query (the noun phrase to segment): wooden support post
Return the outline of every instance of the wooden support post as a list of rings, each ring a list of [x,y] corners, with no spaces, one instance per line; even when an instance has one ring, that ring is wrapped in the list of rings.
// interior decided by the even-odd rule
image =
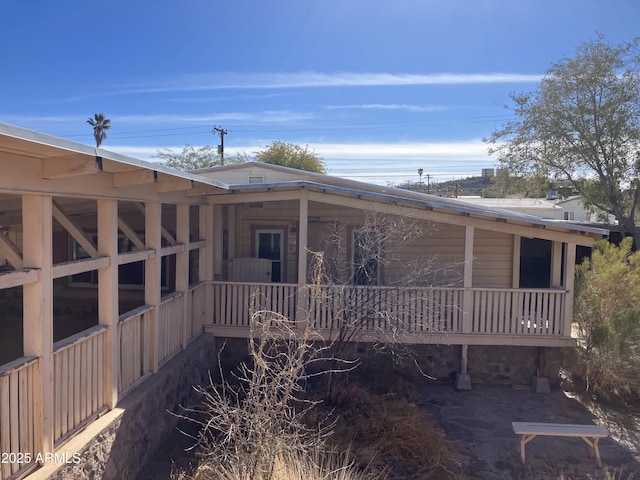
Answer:
[[[98,299],[99,323],[108,327],[106,333],[104,351],[104,378],[99,380],[104,381],[104,403],[111,409],[117,405],[118,399],[118,385],[120,365],[120,345],[118,328],[119,300],[118,257],[118,200],[100,199],[98,203],[98,255],[109,257],[110,261],[108,266],[98,270]]]
[[[299,211],[298,248],[298,262],[296,319],[300,322],[298,325],[301,329],[306,327],[306,323],[309,319],[307,313],[308,296],[309,294],[306,287],[307,283],[307,257],[308,235],[308,192],[305,188],[300,191]]]
[[[554,241],[552,244],[551,272],[550,283],[551,287],[560,287],[562,284],[561,271],[562,273],[562,256],[563,244],[562,242]]]
[[[521,249],[521,235],[513,235],[513,246],[512,269],[512,288],[520,288],[520,271]]]
[[[473,293],[471,289],[473,285],[473,270],[474,234],[474,226],[466,226],[465,231],[464,256],[464,278],[463,282],[464,290],[463,296],[462,329],[462,333],[469,333],[472,331],[473,309]]]
[[[200,220],[200,237],[206,240],[206,247],[201,250],[200,259],[200,276],[201,280],[209,283],[215,279],[221,279],[222,269],[223,238],[222,219],[222,207],[210,205],[200,208],[201,213]],[[214,320],[214,299],[212,293],[213,286],[209,284],[207,287],[204,324],[213,324]]]
[[[236,212],[237,208],[233,205],[228,205],[228,238],[227,242],[228,254],[228,260],[234,259],[236,255]]]
[[[189,287],[189,261],[190,251],[188,247],[190,239],[190,205],[186,204],[180,204],[176,206],[176,237],[177,243],[185,245],[185,249],[181,252],[176,253],[176,270],[175,287],[176,291],[183,292],[183,305],[181,318],[172,320],[173,321],[182,321],[182,339],[181,343],[183,350],[187,346],[190,336],[192,320],[191,316],[190,299],[187,294]]]
[[[149,344],[150,344],[150,353],[149,363],[152,373],[156,373],[159,367],[160,341],[160,320],[159,309],[161,298],[161,230],[162,204],[157,202],[147,202],[145,205],[145,238],[146,248],[154,251],[154,255],[145,261],[145,303],[153,307],[151,314],[151,324]]]
[[[24,268],[36,268],[41,271],[38,280],[23,286],[23,338],[24,356],[39,356],[39,367],[33,384],[34,438],[34,451],[46,453],[54,451],[54,395],[53,372],[53,289],[52,264],[52,197],[43,195],[23,195],[22,200],[23,234],[23,258]]]
[[[574,290],[575,273],[576,251],[576,244],[570,243],[566,244],[565,267],[565,280],[564,284],[566,293],[563,326],[563,336],[571,336],[571,330],[573,318]]]
[[[466,375],[467,373],[468,375],[468,345],[464,344],[461,349],[461,373]]]
[[[207,206],[206,211],[212,212],[207,220],[213,229],[213,236],[201,236],[201,238],[206,238],[209,243],[213,238],[213,245],[214,251],[213,258],[213,262],[208,265],[214,269],[214,274],[213,279],[218,280],[223,280],[223,208],[221,205]]]

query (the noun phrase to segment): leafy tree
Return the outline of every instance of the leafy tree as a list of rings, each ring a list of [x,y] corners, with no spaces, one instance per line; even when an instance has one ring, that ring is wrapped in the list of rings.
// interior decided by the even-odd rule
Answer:
[[[209,146],[193,147],[187,143],[179,154],[167,149],[158,152],[156,156],[164,161],[165,165],[180,170],[194,170],[223,165],[222,160],[215,147]],[[241,154],[224,160],[226,164],[236,164],[245,162],[246,160]]]
[[[315,173],[326,174],[326,167],[322,159],[312,150],[307,146],[303,147],[299,145],[280,141],[275,141],[255,154],[257,160],[265,163],[303,170]]]
[[[631,402],[640,400],[640,300],[640,252],[631,252],[632,239],[628,236],[617,246],[603,240],[597,244],[591,258],[587,258],[577,269],[575,307],[575,317],[580,327],[582,370],[577,373],[583,377],[588,389],[604,400],[612,402]]]
[[[549,174],[558,179],[567,179],[582,196],[586,204],[612,214],[640,247],[640,230],[636,226],[635,216],[640,198],[640,74],[639,37],[624,45],[612,45],[605,42],[602,35],[579,46],[574,55],[551,65],[536,90],[528,93],[511,94],[515,118],[493,133],[488,141],[493,144],[488,152],[498,155],[502,165],[515,175]]]
[[[103,113],[96,113],[93,118],[89,117],[87,121],[93,128],[93,133],[96,143],[96,147],[100,147],[102,143],[107,137],[106,130],[112,129],[111,128],[110,120],[106,118]]]

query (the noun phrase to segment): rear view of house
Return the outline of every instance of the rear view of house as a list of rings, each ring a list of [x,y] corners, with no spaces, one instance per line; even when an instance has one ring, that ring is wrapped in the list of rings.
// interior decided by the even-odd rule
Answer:
[[[216,337],[247,337],[251,312],[258,309],[274,310],[297,322],[307,322],[329,339],[348,318],[358,320],[358,342],[390,340],[418,344],[473,346],[563,347],[575,345],[571,332],[574,271],[577,245],[592,246],[607,231],[468,205],[451,200],[254,163],[190,173],[178,171],[0,123],[0,356],[0,451],[36,457],[40,454],[60,452],[75,439],[96,434],[89,427],[100,417],[120,422],[115,430],[127,428],[126,401],[140,395],[177,360],[195,351],[193,365],[210,353]],[[0,480],[22,476],[40,467],[12,456],[13,461],[0,464]],[[316,252],[324,257],[322,277],[314,274]],[[145,435],[144,429],[133,425],[131,435]]]

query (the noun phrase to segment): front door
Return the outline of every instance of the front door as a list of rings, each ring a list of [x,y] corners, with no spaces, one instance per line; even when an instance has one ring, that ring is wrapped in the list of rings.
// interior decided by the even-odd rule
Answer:
[[[256,247],[256,257],[268,259],[272,260],[271,277],[271,282],[281,282],[283,278],[284,240],[284,231],[281,229],[258,229],[256,232],[256,239],[255,243]]]

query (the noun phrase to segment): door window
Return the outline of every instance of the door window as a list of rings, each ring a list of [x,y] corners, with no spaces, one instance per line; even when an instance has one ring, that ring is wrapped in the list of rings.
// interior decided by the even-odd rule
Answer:
[[[283,242],[284,232],[281,230],[270,230],[262,229],[256,231],[256,254],[257,258],[263,258],[272,260],[271,279],[272,282],[281,282],[283,275],[282,269],[283,261]]]

